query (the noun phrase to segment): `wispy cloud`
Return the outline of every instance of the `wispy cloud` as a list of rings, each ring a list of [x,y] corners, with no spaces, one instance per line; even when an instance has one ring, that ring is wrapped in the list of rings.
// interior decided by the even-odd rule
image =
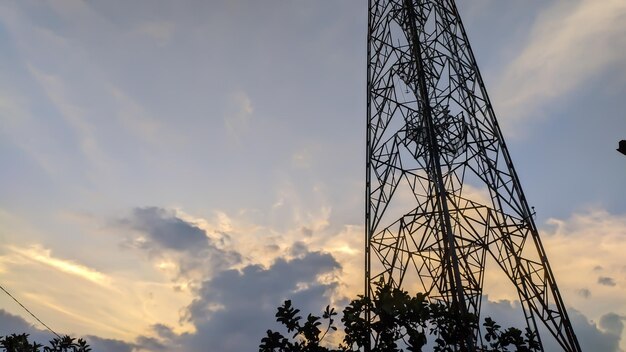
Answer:
[[[6,142],[10,142],[25,153],[25,155],[34,160],[39,167],[49,175],[55,175],[60,173],[63,168],[63,156],[59,151],[54,138],[51,134],[46,125],[37,120],[32,111],[27,97],[20,95],[14,87],[6,87],[0,86],[0,121],[2,124],[2,129],[0,129],[0,137]]]
[[[34,245],[26,248],[22,248],[14,246],[7,246],[6,248],[10,251],[21,256],[22,258],[39,263],[68,274],[73,275],[103,286],[110,286],[111,280],[107,275],[96,270],[70,260],[57,258],[52,255],[50,250],[38,245]]]
[[[114,113],[121,125],[135,136],[143,141],[151,143],[154,146],[169,140],[174,131],[170,131],[167,135],[164,132],[165,129],[162,123],[149,113],[142,105],[127,94],[123,92],[121,88],[114,85],[111,81],[107,87],[114,107]],[[179,142],[182,138],[178,137]]]
[[[146,22],[139,25],[136,29],[136,33],[147,37],[155,41],[157,45],[163,46],[168,44],[174,32],[175,27],[172,22],[164,21],[155,21],[151,22]]]
[[[239,142],[243,134],[247,130],[254,111],[251,99],[246,92],[240,90],[231,94],[229,103],[228,103],[224,117],[224,123],[229,133]]]
[[[28,67],[31,74],[39,83],[49,98],[70,128],[73,130],[79,142],[79,148],[85,157],[93,164],[97,166],[102,170],[107,169],[106,165],[110,163],[109,159],[104,153],[97,140],[94,128],[87,117],[87,110],[72,101],[69,95],[68,90],[61,77],[43,72],[34,67],[29,65]]]
[[[626,20],[626,2],[619,0],[579,0],[577,1],[556,1],[554,5],[540,16],[535,23],[527,43],[503,72],[494,95],[505,124],[516,124],[523,120],[542,118],[546,110],[546,105],[554,102],[578,89],[591,79],[616,64],[626,62]]]
[[[159,272],[128,273],[117,270],[113,273],[105,273],[80,263],[55,256],[41,245],[23,247],[11,246],[1,246],[0,265],[4,284],[28,307],[60,333],[87,333],[107,337],[130,339],[144,332],[149,325],[159,322],[172,325],[179,334],[190,330],[189,323],[180,323],[179,310],[190,301],[192,297],[188,291],[174,290],[172,283],[165,280],[159,281]],[[15,314],[24,314],[18,307],[11,303],[5,308]],[[115,253],[108,253],[111,258],[115,258]]]

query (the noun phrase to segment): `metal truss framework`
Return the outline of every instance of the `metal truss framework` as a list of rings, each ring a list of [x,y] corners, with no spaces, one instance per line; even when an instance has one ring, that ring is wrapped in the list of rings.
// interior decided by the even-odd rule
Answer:
[[[517,290],[528,328],[538,334],[538,323],[542,324],[565,351],[581,351],[573,330],[540,239],[486,91],[454,0],[369,0],[367,107],[366,240],[366,296],[373,295],[373,285],[381,280],[406,290],[425,292],[432,299],[480,316],[486,258],[492,257]],[[482,342],[478,329],[469,347],[474,350],[481,350]]]

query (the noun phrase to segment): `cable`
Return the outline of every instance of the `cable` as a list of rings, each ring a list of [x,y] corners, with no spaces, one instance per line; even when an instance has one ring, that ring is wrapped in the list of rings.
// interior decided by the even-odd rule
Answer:
[[[1,285],[0,284],[0,288],[3,291],[17,303],[27,312],[40,323],[46,328],[60,339],[62,339],[62,337],[53,330],[41,320],[36,316],[27,308],[13,296]]]

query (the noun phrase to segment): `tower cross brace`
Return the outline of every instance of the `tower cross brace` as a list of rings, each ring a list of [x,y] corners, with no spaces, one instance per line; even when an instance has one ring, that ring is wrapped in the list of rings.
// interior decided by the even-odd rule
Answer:
[[[427,293],[431,300],[442,302],[460,311],[480,315],[487,257],[492,258],[517,291],[527,328],[534,332],[543,347],[538,326],[542,326],[564,351],[581,351],[573,330],[530,210],[509,154],[454,0],[368,0],[367,125],[365,235],[365,296],[371,297],[376,283],[382,281],[395,287]],[[482,342],[478,327],[467,344],[470,350],[480,349]]]

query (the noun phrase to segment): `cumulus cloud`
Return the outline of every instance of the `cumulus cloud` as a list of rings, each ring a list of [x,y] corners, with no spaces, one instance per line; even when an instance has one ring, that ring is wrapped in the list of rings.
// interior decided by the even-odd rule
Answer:
[[[339,277],[342,267],[332,254],[318,251],[312,251],[303,242],[298,242],[287,249],[288,258],[280,257],[274,260],[271,265],[250,264],[239,269],[233,268],[223,268],[205,276],[202,282],[196,287],[191,288],[194,299],[184,308],[183,319],[192,325],[194,332],[177,332],[175,327],[159,323],[149,326],[149,333],[140,334],[130,342],[89,335],[85,337],[96,351],[126,352],[131,351],[206,351],[206,346],[210,345],[214,350],[223,352],[253,350],[258,346],[267,329],[279,328],[274,319],[275,310],[284,300],[289,299],[304,312],[320,312],[325,305],[332,304],[332,299],[337,296],[340,284]],[[50,340],[45,331],[39,331],[19,317],[11,315],[0,310],[0,332],[7,333],[21,331],[30,333],[40,341]]]
[[[175,281],[185,283],[185,288],[194,298],[183,310],[182,324],[191,324],[196,332],[182,333],[173,326],[162,324],[153,324],[149,333],[138,336],[133,343],[148,351],[204,351],[209,341],[216,350],[227,352],[255,349],[268,328],[274,326],[274,310],[286,299],[291,299],[304,311],[319,312],[325,305],[342,298],[340,277],[343,267],[331,253],[314,250],[311,244],[314,231],[325,227],[299,222],[280,236],[281,243],[266,242],[264,246],[258,246],[260,239],[247,233],[238,220],[219,212],[215,219],[207,220],[194,217],[181,211],[155,207],[135,208],[126,218],[117,221],[116,225],[129,233],[125,246],[148,254],[150,259],[159,267],[165,270],[172,267]],[[252,256],[241,243],[253,244],[267,253],[260,256]],[[264,229],[273,236],[279,236],[274,229]]]
[[[224,233],[216,233],[211,236],[197,225],[178,216],[175,211],[157,207],[134,208],[130,216],[118,221],[119,225],[123,228],[132,230],[135,234],[128,237],[125,246],[145,250],[157,262],[160,269],[173,271],[176,278],[201,279],[209,272],[228,268],[241,261],[241,255],[236,251],[226,248],[225,244],[228,240],[228,235]]]
[[[584,315],[578,311],[570,308],[569,312],[569,316],[578,339],[583,351],[616,352],[621,351],[619,345],[621,338],[621,329],[619,333],[607,331],[605,326],[601,324],[599,326],[592,322]],[[546,345],[546,350],[558,350],[557,346],[551,347]],[[612,326],[610,321],[607,325]],[[615,313],[608,313],[609,316]]]
[[[609,313],[602,316],[599,322],[599,326],[608,333],[615,336],[620,336],[623,331],[624,327],[624,317],[614,313]]]
[[[192,251],[205,249],[210,246],[209,240],[204,231],[194,225],[187,222],[179,218],[171,211],[156,207],[146,207],[133,209],[132,216],[122,221],[128,226],[145,234],[151,239],[153,243],[160,247],[179,251],[186,250]]]
[[[594,323],[587,317],[580,312],[570,307],[568,310],[570,321],[583,351],[614,352],[620,351],[619,344],[623,328],[623,323],[621,317],[614,313],[608,313],[601,318],[599,326]],[[525,327],[525,323],[519,302],[506,300],[491,301],[485,296],[482,301],[482,317],[491,317],[503,327],[516,327],[521,328]],[[539,329],[544,346],[544,350],[549,351],[557,351],[561,349],[543,326],[539,325]]]
[[[499,108],[506,112],[504,123],[524,121],[541,116],[545,109],[545,105],[576,90],[593,77],[604,72],[616,64],[626,61],[626,51],[622,50],[626,45],[626,23],[623,19],[626,14],[626,2],[619,0],[580,0],[568,2],[557,1],[536,20],[527,43],[504,70],[494,96]]]
[[[271,266],[249,265],[240,270],[232,269],[221,271],[211,278],[203,281],[196,293],[196,297],[186,309],[186,317],[197,330],[193,333],[176,334],[170,327],[160,324],[152,326],[152,336],[140,336],[135,342],[142,347],[154,351],[169,350],[190,351],[205,351],[210,344],[212,350],[225,352],[254,350],[258,345],[266,330],[277,326],[274,320],[275,309],[286,299],[290,299],[304,312],[318,312],[329,303],[329,297],[338,287],[337,281],[326,279],[328,275],[342,268],[333,256],[327,253],[308,251],[299,247],[301,256],[288,260],[279,257]]]

